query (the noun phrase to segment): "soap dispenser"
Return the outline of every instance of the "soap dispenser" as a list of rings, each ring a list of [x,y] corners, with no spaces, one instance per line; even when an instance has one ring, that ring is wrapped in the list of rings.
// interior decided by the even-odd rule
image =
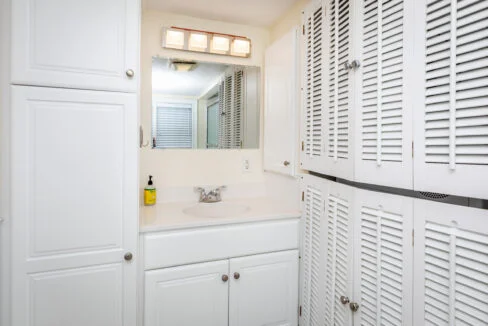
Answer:
[[[148,183],[144,190],[144,205],[147,206],[151,206],[156,204],[156,189],[153,185],[152,177],[150,174]]]

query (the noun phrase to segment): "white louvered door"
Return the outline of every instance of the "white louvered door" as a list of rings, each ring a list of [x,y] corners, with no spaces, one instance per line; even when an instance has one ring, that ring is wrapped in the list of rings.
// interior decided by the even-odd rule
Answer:
[[[322,248],[325,248],[325,322],[319,325],[352,325],[352,312],[348,304],[342,304],[340,298],[343,296],[348,297],[352,303],[353,293],[353,215],[352,211],[353,203],[354,188],[344,185],[324,180],[323,182],[329,184],[327,194],[325,200],[325,220],[326,236],[322,238]]]
[[[302,107],[301,130],[301,145],[300,160],[301,168],[322,173],[326,173],[326,155],[325,144],[326,138],[325,127],[325,116],[326,70],[325,56],[326,54],[326,38],[324,26],[325,22],[325,8],[324,1],[318,0],[314,0],[306,8],[303,19],[303,49],[302,60],[304,60],[302,66],[303,75],[302,80]]]
[[[355,208],[354,228],[355,238],[354,253],[355,257],[354,278],[354,290],[355,294],[353,300],[359,304],[359,309],[354,315],[354,325],[412,325],[413,259],[412,231],[413,227],[413,199],[406,197],[356,189],[355,194]]]
[[[488,211],[484,210],[419,200],[415,200],[414,206],[415,222],[414,228],[415,232],[414,311],[414,325],[488,325]]]
[[[304,195],[304,201],[302,207],[302,238],[301,280],[300,285],[301,289],[300,300],[302,311],[300,318],[300,325],[307,326],[318,326],[323,325],[324,321],[325,285],[325,264],[324,260],[325,254],[324,248],[326,236],[324,213],[324,202],[327,191],[328,182],[326,180],[311,176],[304,176],[301,184]]]
[[[414,165],[415,171],[414,186],[416,190],[428,191],[488,199],[488,31],[486,27],[488,17],[488,1],[420,0],[417,5],[415,22],[416,34],[416,61],[425,63],[416,65],[418,69],[418,86],[415,90],[417,94],[414,113],[415,154]]]
[[[412,102],[409,97],[411,79],[407,68],[411,65],[413,45],[413,37],[412,28],[405,28],[412,19],[414,2],[401,0],[357,0],[357,7],[360,12],[355,29],[359,37],[355,50],[361,63],[355,75],[355,86],[354,93],[357,98],[355,116],[356,121],[355,142],[355,180],[359,182],[413,189],[412,165]]]

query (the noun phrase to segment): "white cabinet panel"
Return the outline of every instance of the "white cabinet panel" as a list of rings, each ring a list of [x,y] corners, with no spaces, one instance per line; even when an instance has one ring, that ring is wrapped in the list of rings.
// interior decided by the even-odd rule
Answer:
[[[228,275],[229,267],[229,262],[227,260],[149,271],[145,273],[145,326],[165,326],[169,325],[188,326],[200,325],[205,326],[228,326],[228,297],[229,281],[223,281],[222,276]]]
[[[304,19],[304,45],[303,64],[304,74],[302,82],[303,87],[302,138],[301,164],[303,169],[353,180],[353,140],[354,120],[352,108],[352,85],[350,79],[352,72],[344,68],[344,64],[350,62],[351,46],[351,37],[350,20],[352,16],[350,1],[326,0],[322,1],[313,1],[306,9]]]
[[[354,299],[359,305],[359,309],[354,315],[354,325],[412,325],[413,263],[413,245],[412,240],[413,218],[413,199],[405,197],[356,189],[355,193],[354,244],[355,255],[354,270]]]
[[[488,217],[488,211],[479,209],[451,205],[420,200],[415,200],[415,230],[414,311],[414,325],[428,324],[449,325],[485,325],[488,320],[488,229],[487,225]]]
[[[70,88],[113,90],[128,92],[136,92],[139,75],[138,63],[140,2],[136,0],[91,0],[85,1],[67,0],[17,0],[12,2],[12,45],[12,83],[21,84]],[[131,78],[127,76],[126,71],[132,69],[135,75]]]
[[[328,183],[321,179],[310,176],[303,176],[302,189],[304,193],[304,202],[302,208],[302,240],[301,281],[300,279],[301,289],[300,300],[302,308],[302,313],[299,324],[308,326],[317,325],[324,320],[325,288],[325,253],[322,249],[327,238],[324,215],[325,198],[328,188]]]
[[[326,237],[323,244],[323,248],[325,248],[325,291],[326,295],[325,306],[325,324],[330,325],[352,325],[352,313],[348,304],[342,304],[340,298],[343,296],[348,297],[352,303],[353,299],[353,231],[354,221],[352,212],[354,203],[353,200],[354,192],[354,188],[333,182],[329,182],[328,190],[325,201]]]
[[[395,1],[357,0],[359,15],[355,22],[355,28],[360,36],[357,43],[356,52],[361,65],[354,74],[355,82],[354,93],[357,100],[355,118],[356,122],[355,143],[355,181],[380,185],[411,189],[413,185],[412,132],[412,116],[411,69],[406,69],[411,65],[413,46],[413,37],[412,28],[404,28],[413,16],[413,1],[393,0]]]
[[[291,31],[268,47],[265,54],[265,103],[264,126],[264,170],[271,171],[291,175],[295,175],[295,158],[298,133],[296,131],[296,119],[298,103],[297,98],[297,82],[298,76],[297,72],[298,64],[298,29],[294,27]]]
[[[298,250],[280,252],[239,258],[230,259],[230,275],[231,279],[229,309],[229,326],[262,326],[271,325],[296,326],[298,321]]]
[[[82,326],[115,326],[124,325],[123,318],[123,281],[122,264],[100,265],[100,266],[41,273],[30,274],[25,281],[28,285],[28,290],[30,294],[30,303],[22,308],[25,314],[30,316],[30,325],[43,326],[61,326],[65,325]]]
[[[486,44],[486,22],[488,18],[488,3],[484,1],[443,1],[421,0],[416,5],[416,57],[417,76],[414,118],[415,150],[415,168],[414,189],[422,191],[427,191],[488,199],[488,127],[487,123],[488,89],[488,48]]]
[[[116,274],[121,274],[119,287],[106,288],[108,297],[118,297],[123,307],[120,325],[133,325],[135,316],[135,262],[123,262],[124,252],[136,253],[137,243],[138,188],[137,179],[137,104],[135,95],[73,90],[12,86],[12,136],[11,140],[12,176],[12,262],[13,312],[13,326],[25,325],[26,321],[39,315],[30,315],[40,308],[25,309],[34,290],[42,292],[43,273],[53,273],[53,279],[63,276],[60,285],[66,279],[63,273],[55,270],[66,270],[68,277],[83,278],[83,273],[76,274],[79,267],[91,266],[97,271],[96,267],[119,263]],[[53,315],[46,319],[52,325],[62,325],[64,316],[60,314],[57,320]],[[101,284],[107,277],[105,273],[90,273]],[[26,280],[32,277],[38,280],[41,288],[31,287]],[[75,300],[66,300],[64,306],[66,310],[78,308],[67,306],[77,304]],[[74,287],[71,295],[84,294],[82,287]],[[69,286],[64,292],[68,296]]]

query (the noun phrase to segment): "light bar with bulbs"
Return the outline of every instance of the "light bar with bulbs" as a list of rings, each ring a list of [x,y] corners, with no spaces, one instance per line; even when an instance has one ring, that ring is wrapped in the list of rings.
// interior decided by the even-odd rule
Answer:
[[[251,40],[245,37],[233,35],[197,30],[175,27],[163,27],[162,47],[164,48],[188,51],[234,56],[246,58],[249,58],[251,54]]]

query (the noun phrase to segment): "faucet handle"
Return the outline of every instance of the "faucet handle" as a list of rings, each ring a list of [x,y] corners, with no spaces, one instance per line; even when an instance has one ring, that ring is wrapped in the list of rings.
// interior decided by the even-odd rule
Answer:
[[[205,192],[205,189],[201,187],[194,187],[194,191],[201,194]]]

